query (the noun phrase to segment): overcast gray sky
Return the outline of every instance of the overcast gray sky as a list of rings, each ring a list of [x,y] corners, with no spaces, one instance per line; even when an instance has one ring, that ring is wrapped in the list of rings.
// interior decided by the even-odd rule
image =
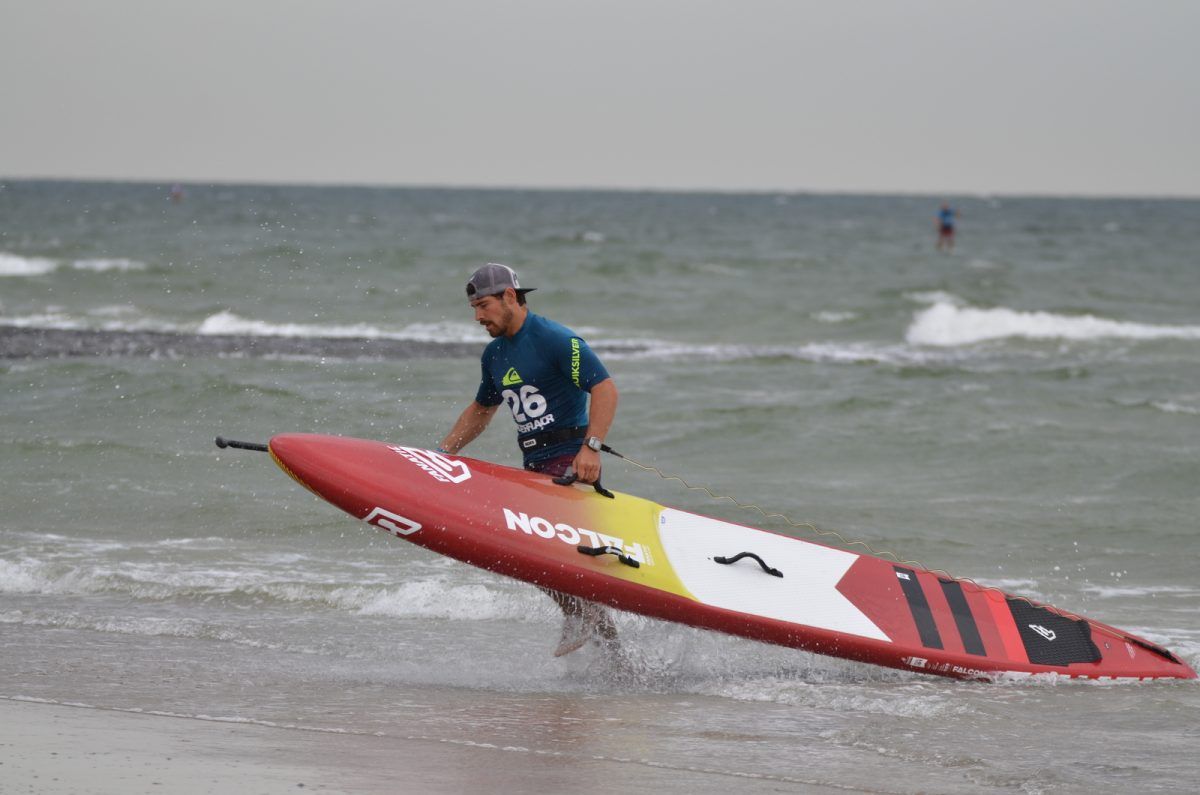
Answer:
[[[694,189],[1170,195],[1200,196],[1200,1],[1008,0],[864,0],[707,2],[703,0],[442,0],[427,2],[260,0],[0,0],[0,176],[215,181]]]

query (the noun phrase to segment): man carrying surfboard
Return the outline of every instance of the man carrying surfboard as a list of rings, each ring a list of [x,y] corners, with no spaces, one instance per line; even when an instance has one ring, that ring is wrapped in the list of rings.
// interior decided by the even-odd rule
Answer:
[[[522,288],[512,267],[490,262],[475,271],[465,289],[476,319],[493,339],[482,355],[482,379],[473,402],[467,406],[438,448],[442,453],[457,454],[485,429],[501,404],[508,406],[515,420],[525,468],[557,477],[573,471],[580,483],[598,483],[601,470],[599,454],[614,417],[618,400],[617,388],[604,366],[582,338],[564,326],[528,311],[525,295],[536,288]],[[564,613],[563,635],[553,656],[562,656],[583,646],[593,635],[615,645],[616,628],[604,607],[567,594],[546,590]]]

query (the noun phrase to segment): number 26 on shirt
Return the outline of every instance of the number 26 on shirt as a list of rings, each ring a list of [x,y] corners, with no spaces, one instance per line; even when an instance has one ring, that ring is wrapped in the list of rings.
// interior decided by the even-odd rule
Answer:
[[[540,394],[535,386],[526,384],[521,386],[519,393],[511,389],[507,389],[502,392],[502,397],[511,410],[516,421],[521,422],[540,417],[546,411],[548,403],[545,397]]]

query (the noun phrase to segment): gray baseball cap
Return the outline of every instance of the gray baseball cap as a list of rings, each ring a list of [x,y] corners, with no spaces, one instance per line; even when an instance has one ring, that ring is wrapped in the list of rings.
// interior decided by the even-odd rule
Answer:
[[[483,297],[502,294],[507,288],[513,288],[519,295],[532,291],[537,288],[521,288],[515,270],[505,265],[497,263],[488,263],[475,271],[466,285],[466,290],[468,301]]]

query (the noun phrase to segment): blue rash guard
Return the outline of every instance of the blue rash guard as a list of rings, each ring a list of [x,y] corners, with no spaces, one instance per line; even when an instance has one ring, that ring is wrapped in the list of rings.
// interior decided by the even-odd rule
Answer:
[[[605,368],[583,339],[564,326],[530,312],[518,332],[511,337],[497,337],[486,347],[482,356],[482,379],[475,400],[484,407],[506,403],[517,423],[518,443],[540,432],[588,426],[587,392],[610,377]],[[571,439],[527,452],[522,448],[526,465],[577,452],[583,439]]]

